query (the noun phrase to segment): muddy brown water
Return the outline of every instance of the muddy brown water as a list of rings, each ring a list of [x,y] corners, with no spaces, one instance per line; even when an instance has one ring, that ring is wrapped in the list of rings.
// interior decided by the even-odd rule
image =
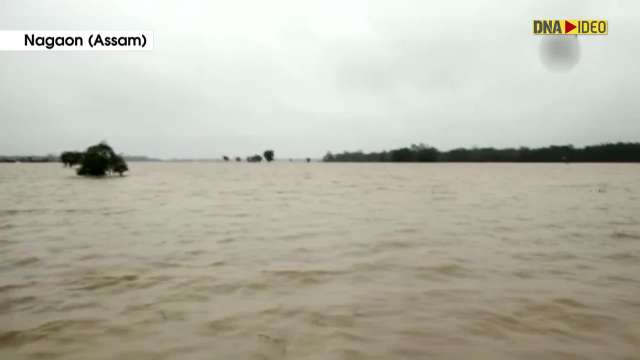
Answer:
[[[0,359],[640,359],[640,166],[634,164],[477,164],[131,163],[128,177],[97,180],[80,178],[57,164],[0,164]]]

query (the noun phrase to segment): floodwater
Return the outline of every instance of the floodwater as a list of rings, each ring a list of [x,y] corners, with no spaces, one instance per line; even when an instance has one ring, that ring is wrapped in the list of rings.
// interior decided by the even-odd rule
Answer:
[[[513,164],[131,163],[129,176],[96,180],[81,178],[58,164],[0,164],[0,359],[538,359],[640,359],[640,166],[634,164]]]

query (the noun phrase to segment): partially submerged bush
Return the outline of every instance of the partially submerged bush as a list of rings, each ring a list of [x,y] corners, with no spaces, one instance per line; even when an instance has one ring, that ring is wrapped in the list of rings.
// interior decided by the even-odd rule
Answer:
[[[123,157],[119,155],[116,155],[112,168],[112,172],[118,173],[121,177],[122,176],[124,172],[128,171],[128,167]]]
[[[73,167],[73,166],[81,163],[84,154],[82,152],[72,151],[66,151],[61,154],[60,159],[66,168],[66,166]]]
[[[83,156],[81,166],[77,171],[77,175],[88,176],[102,176],[113,173],[118,173],[121,177],[124,172],[128,171],[128,167],[122,156],[116,154],[110,146],[103,142],[102,143],[89,147]]]
[[[263,154],[265,161],[266,159],[269,163],[270,162],[274,160],[274,151],[272,150],[265,150]]]

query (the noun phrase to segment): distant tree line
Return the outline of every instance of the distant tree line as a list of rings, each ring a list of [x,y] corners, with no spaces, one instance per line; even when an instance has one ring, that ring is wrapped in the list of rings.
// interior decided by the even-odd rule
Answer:
[[[59,160],[56,155],[48,155],[44,156],[34,155],[29,155],[25,156],[0,156],[0,163],[39,163],[58,162]]]
[[[247,157],[246,160],[248,162],[260,162],[264,159],[269,162],[273,161],[274,160],[275,152],[272,150],[265,150],[262,156],[258,154],[252,155]],[[231,160],[232,159],[228,156],[225,155],[222,157],[223,161],[227,162]],[[239,157],[235,157],[235,161],[237,162],[241,162],[243,158]]]
[[[61,162],[66,166],[72,167],[76,165],[80,164],[83,152],[73,151],[65,151],[59,156],[54,154],[46,155],[10,156],[0,155],[0,163],[40,163]],[[128,155],[126,156],[122,156],[125,161],[142,161],[155,162],[160,160],[155,158],[151,158],[146,156],[132,156]]]
[[[367,153],[360,151],[333,154],[329,152],[324,156],[323,161],[328,162],[471,162],[640,162],[640,143],[608,143],[580,148],[571,145],[530,148],[525,147],[500,149],[492,148],[459,148],[447,151],[440,151],[435,148],[422,144],[385,151]]]

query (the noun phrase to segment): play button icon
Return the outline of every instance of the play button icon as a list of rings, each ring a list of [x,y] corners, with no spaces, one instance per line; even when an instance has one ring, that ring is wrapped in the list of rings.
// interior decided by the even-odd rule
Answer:
[[[567,34],[569,33],[576,28],[576,25],[566,20],[565,21],[565,33]]]

